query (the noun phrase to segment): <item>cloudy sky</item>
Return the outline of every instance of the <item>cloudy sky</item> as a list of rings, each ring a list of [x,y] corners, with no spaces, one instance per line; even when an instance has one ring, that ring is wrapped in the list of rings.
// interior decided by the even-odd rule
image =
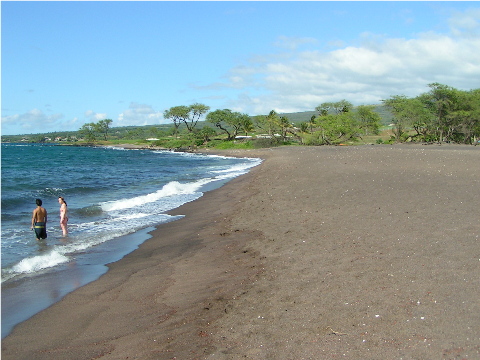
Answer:
[[[141,2],[45,2],[1,1],[1,17],[2,135],[22,134],[79,129],[83,124],[109,118],[117,126],[168,123],[163,117],[163,112],[173,106],[203,103],[213,110],[226,108],[252,115],[267,114],[271,109],[280,112],[310,111],[323,102],[346,99],[354,104],[377,104],[393,95],[416,96],[429,90],[428,83],[438,82],[463,90],[480,88],[480,6],[478,2],[325,2],[321,1],[293,2],[254,1],[174,2],[151,1]]]

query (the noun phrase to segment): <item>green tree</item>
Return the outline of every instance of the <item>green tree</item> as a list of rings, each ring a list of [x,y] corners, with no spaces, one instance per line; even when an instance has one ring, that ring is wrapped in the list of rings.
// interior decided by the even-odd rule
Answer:
[[[455,124],[455,130],[451,138],[456,142],[461,142],[467,144],[473,144],[480,135],[480,89],[475,90],[467,91],[458,91],[457,98],[457,105],[453,111],[447,116],[451,118],[452,123]]]
[[[249,132],[253,132],[255,128],[251,117],[249,115],[245,114],[242,115],[244,118],[242,122],[242,132],[247,136]]]
[[[177,137],[178,135],[178,129],[182,122],[186,122],[189,117],[189,114],[190,110],[188,106],[182,106],[184,105],[180,106],[176,106],[164,111],[163,115],[165,119],[170,119],[173,123],[175,129],[175,133]]]
[[[172,120],[175,127],[177,133],[178,133],[178,129],[181,123],[184,123],[188,131],[192,132],[197,124],[200,118],[209,111],[209,107],[203,104],[197,103],[188,106],[176,106],[164,111],[164,118]]]
[[[216,135],[216,133],[215,129],[214,129],[209,126],[204,126],[199,132],[203,139],[204,144],[205,143],[209,142],[211,137]]]
[[[31,141],[29,142],[38,143],[44,143],[46,142],[46,138],[44,134],[34,134],[36,135],[31,135]]]
[[[79,130],[79,133],[84,137],[86,141],[91,142],[95,141],[96,139],[96,134],[97,128],[95,123],[91,122],[92,123],[87,123],[82,126]]]
[[[310,133],[312,130],[312,126],[313,126],[311,122],[309,120],[308,124],[307,122],[302,122],[299,124],[300,128],[300,131],[304,133],[308,131],[310,128]],[[315,119],[315,117],[312,118]]]
[[[360,127],[363,131],[365,135],[369,135],[369,133],[376,135],[380,134],[379,133],[381,118],[379,114],[374,111],[375,106],[371,105],[360,105],[356,110],[356,117],[359,123]]]
[[[314,115],[312,115],[310,119],[309,124],[310,132],[313,132],[313,128],[316,122],[316,116]],[[323,111],[321,116],[324,116],[328,114],[328,112]]]
[[[413,140],[417,139],[421,141],[434,141],[436,137],[433,125],[433,118],[432,114],[423,104],[417,97],[412,99],[408,99],[404,112],[406,117],[410,118],[409,123],[416,133],[409,137]]]
[[[124,138],[132,140],[141,138],[143,134],[142,130],[139,128],[131,128],[133,129],[128,129],[125,133]]]
[[[396,95],[386,100],[382,100],[387,107],[392,111],[393,117],[393,122],[395,126],[393,130],[396,140],[401,141],[408,138],[413,140],[416,138],[423,141],[432,141],[436,139],[435,131],[433,123],[433,118],[432,114],[418,98],[408,98],[403,95]],[[408,135],[409,129],[415,129],[416,134],[412,135]]]
[[[96,130],[97,131],[103,134],[104,138],[104,140],[107,140],[108,134],[109,128],[110,130],[110,125],[113,121],[110,119],[103,119],[105,120],[100,120],[99,122],[95,124]]]
[[[269,114],[265,116],[265,115],[256,116],[255,118],[256,126],[266,132],[273,138],[275,133],[280,130],[280,118],[276,112],[275,110],[271,110]]]
[[[293,127],[289,120],[286,116],[281,116],[279,119],[279,125],[281,129],[281,132],[283,140],[286,141],[287,136],[287,132]]]
[[[393,116],[393,122],[394,126],[393,131],[396,140],[399,141],[405,132],[407,127],[411,124],[411,119],[407,110],[406,112],[407,104],[409,99],[404,95],[395,95],[388,99],[382,100],[385,106],[392,112]]]
[[[252,128],[253,125],[250,116],[246,114],[242,114],[238,112],[233,112],[229,109],[219,110],[214,111],[207,114],[206,120],[214,125],[227,134],[227,141],[231,141],[237,136],[239,131],[243,130],[244,131]]]
[[[192,132],[195,127],[202,116],[206,114],[210,109],[210,107],[203,104],[197,103],[190,105],[189,110],[189,116],[187,120],[186,118],[185,124],[190,132]]]
[[[316,133],[321,140],[320,144],[337,144],[348,141],[355,141],[358,137],[360,126],[352,112],[341,112],[337,114],[329,114],[325,116],[321,116],[317,118],[318,131]]]
[[[437,83],[433,83],[428,85],[431,89],[430,91],[417,97],[435,116],[435,124],[438,141],[450,141],[455,128],[455,124],[452,117],[450,115],[457,105],[457,101],[458,91],[455,89],[449,86]]]

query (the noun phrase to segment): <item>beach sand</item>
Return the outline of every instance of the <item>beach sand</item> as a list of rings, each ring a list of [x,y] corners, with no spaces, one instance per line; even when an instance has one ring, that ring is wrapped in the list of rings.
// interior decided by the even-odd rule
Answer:
[[[372,145],[351,147],[295,147],[221,152],[226,155],[264,158],[264,162],[246,174],[170,213],[187,215],[183,219],[160,226],[140,248],[110,266],[110,270],[99,279],[67,295],[64,299],[19,325],[2,342],[2,360],[69,359],[356,359],[480,359],[480,147],[440,145]]]

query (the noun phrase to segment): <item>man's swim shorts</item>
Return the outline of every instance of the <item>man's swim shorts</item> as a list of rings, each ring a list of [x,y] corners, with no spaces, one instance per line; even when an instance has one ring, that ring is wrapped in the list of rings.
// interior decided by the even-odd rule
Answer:
[[[36,222],[34,226],[34,228],[36,235],[37,239],[46,239],[47,237],[46,227],[44,222]]]

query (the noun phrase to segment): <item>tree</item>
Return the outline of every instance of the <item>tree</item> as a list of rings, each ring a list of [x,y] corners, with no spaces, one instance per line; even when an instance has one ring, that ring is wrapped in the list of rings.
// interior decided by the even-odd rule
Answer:
[[[36,143],[45,143],[46,139],[45,135],[43,134],[34,134],[36,135],[31,135],[31,142]]]
[[[241,129],[243,133],[247,136],[249,132],[253,132],[255,128],[252,120],[251,116],[247,114],[243,114],[242,128]]]
[[[202,137],[203,138],[203,142],[206,143],[209,141],[210,141],[210,137],[216,135],[216,133],[215,129],[214,129],[209,126],[204,126],[200,131],[199,133]]]
[[[186,118],[188,120],[190,108],[186,106],[174,106],[176,107],[172,107],[168,110],[164,110],[164,118],[172,120],[175,130],[175,134],[178,135],[178,129],[180,125],[182,122],[186,122]]]
[[[240,130],[247,131],[252,129],[253,125],[252,121],[249,115],[237,112],[233,112],[229,109],[219,110],[214,111],[207,114],[206,120],[214,125],[227,134],[227,141],[234,140]]]
[[[408,99],[405,95],[393,95],[390,99],[382,100],[386,107],[390,109],[393,114],[393,123],[395,126],[393,132],[397,141],[400,141],[401,137],[404,133],[406,128],[410,125],[410,118],[407,111],[406,111]]]
[[[408,98],[403,95],[396,95],[386,100],[382,100],[387,107],[393,112],[393,122],[395,125],[394,132],[396,140],[399,141],[407,139],[426,141],[433,141],[438,138],[434,127],[432,114],[418,98]],[[408,131],[413,128],[417,134],[408,134]]]
[[[200,118],[210,110],[210,107],[203,104],[197,103],[189,106],[189,116],[188,118],[184,120],[185,124],[191,133],[198,122]]]
[[[284,141],[286,141],[287,135],[287,131],[292,128],[292,125],[287,117],[283,116],[279,118],[279,123],[281,130],[282,136]]]
[[[317,133],[321,140],[320,144],[338,144],[347,141],[356,140],[358,136],[360,129],[359,123],[351,112],[342,112],[337,114],[329,114],[325,116],[321,116],[317,118],[317,125],[319,129]]]
[[[450,141],[455,127],[455,124],[451,122],[452,118],[449,115],[453,110],[457,102],[458,91],[455,89],[446,85],[435,83],[427,85],[432,89],[427,93],[423,94],[417,98],[435,115],[435,123],[438,141]]]
[[[315,124],[316,116],[314,115],[312,115],[309,122],[310,132],[313,132],[313,127]],[[327,115],[328,112],[321,112],[325,115],[321,115],[323,116]]]
[[[96,139],[95,132],[96,134],[96,124],[92,122],[91,123],[87,123],[82,126],[79,130],[80,134],[87,140],[85,141],[95,141]]]
[[[265,116],[266,115],[263,115],[255,117],[256,125],[261,129],[265,131],[273,138],[273,135],[281,128],[280,124],[281,122],[280,118],[276,112],[275,110],[271,110],[269,114]]]
[[[209,107],[203,104],[197,103],[188,106],[176,106],[164,111],[164,119],[171,119],[173,122],[177,133],[178,133],[178,129],[181,123],[184,123],[188,131],[192,132],[197,124],[200,118],[209,111]]]
[[[472,144],[480,135],[480,89],[469,91],[459,91],[457,95],[458,102],[456,108],[448,115],[456,126],[451,138],[456,142],[461,142],[467,144]]]
[[[306,122],[301,122],[300,125],[300,131],[304,133],[308,131],[310,128],[310,132],[312,132],[312,122],[309,121],[308,123]],[[315,119],[315,117],[312,118]]]
[[[125,132],[124,137],[126,139],[137,139],[142,137],[143,135],[141,128],[131,128],[133,129],[129,129]]]
[[[406,117],[410,119],[410,124],[417,134],[410,136],[411,139],[415,140],[415,138],[422,141],[434,141],[436,137],[433,125],[433,117],[431,113],[422,103],[418,98],[409,99],[405,104],[404,112]]]
[[[95,124],[96,130],[104,135],[104,140],[107,140],[108,133],[110,126],[110,125],[113,121],[110,119],[103,119],[105,120],[100,120],[99,122]]]
[[[360,126],[366,136],[370,132],[375,135],[379,135],[380,124],[381,118],[379,114],[374,111],[375,106],[371,105],[360,105],[356,110],[355,114]]]

